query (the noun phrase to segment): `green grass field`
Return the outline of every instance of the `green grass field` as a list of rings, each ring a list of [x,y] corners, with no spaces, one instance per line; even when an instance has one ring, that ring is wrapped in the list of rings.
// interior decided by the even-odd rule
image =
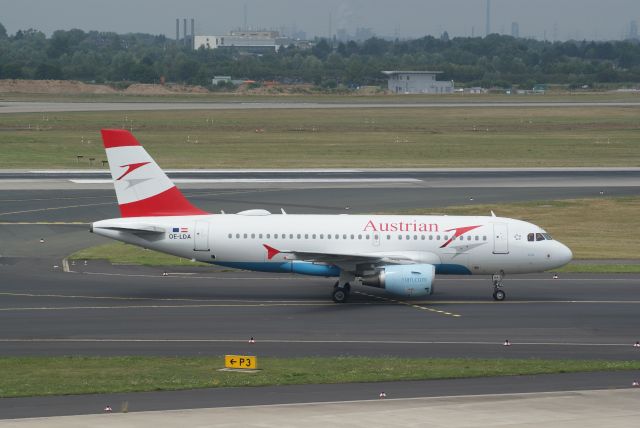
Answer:
[[[378,358],[356,357],[258,358],[259,373],[252,374],[217,371],[225,365],[223,357],[0,357],[0,397],[153,391],[219,387],[237,387],[298,384],[317,384],[417,380],[559,373],[628,370],[640,370],[640,361],[541,360],[533,359],[411,359],[392,357]]]
[[[640,107],[587,107],[562,108],[526,107],[522,108],[417,108],[252,110],[19,114],[0,114],[0,168],[89,168],[89,158],[95,158],[93,167],[100,166],[105,157],[99,134],[101,128],[130,128],[163,168],[272,168],[367,167],[543,167],[576,166],[640,166]],[[78,163],[77,155],[85,156]]]
[[[494,205],[475,205],[429,209],[406,210],[394,212],[396,214],[411,214],[488,215],[492,209],[500,216],[520,219],[532,222],[544,228],[557,239],[569,246],[573,251],[575,259],[586,259],[587,262],[565,266],[560,272],[611,273],[640,273],[640,240],[629,238],[629,230],[640,230],[640,197],[618,198],[604,198],[528,202]],[[106,259],[113,263],[122,264],[137,264],[155,266],[196,265],[190,261],[117,242],[113,242],[79,251],[71,255],[70,259]],[[614,260],[639,259],[639,264],[618,263]],[[588,259],[597,259],[599,263],[589,264]],[[616,222],[609,221],[610,218],[617,218]],[[612,263],[605,263],[608,258]]]

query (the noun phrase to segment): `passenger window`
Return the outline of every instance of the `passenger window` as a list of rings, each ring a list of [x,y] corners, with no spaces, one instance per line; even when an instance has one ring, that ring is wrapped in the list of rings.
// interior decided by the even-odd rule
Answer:
[[[314,239],[316,239],[316,234],[312,234],[312,239],[316,240]]]
[[[263,238],[263,234],[259,234],[259,239],[262,239]]]
[[[230,234],[232,233],[228,234],[228,238],[231,239],[232,238],[232,234]]]
[[[339,234],[336,234],[335,237],[335,239],[339,239],[340,238]]]
[[[545,240],[544,235],[543,237],[542,233],[536,233],[536,241],[541,241]]]
[[[476,241],[479,241],[479,236],[476,235],[475,238]]]
[[[247,239],[247,234],[246,233],[243,235],[244,239]]]
[[[421,240],[425,240],[425,235],[421,235]]]
[[[386,239],[389,240],[391,239],[391,236],[389,235],[387,235]]]
[[[406,240],[410,240],[411,239],[410,235],[406,235]]]
[[[402,235],[398,235],[398,240],[402,240]]]
[[[251,239],[255,239],[255,235],[253,232],[251,235]]]
[[[293,239],[293,236],[295,235],[291,234],[289,236],[290,239]]]
[[[467,238],[468,241],[471,241],[472,239],[473,238],[469,235]]]
[[[269,239],[270,239],[270,234],[266,234],[266,238]]]
[[[236,235],[237,240],[238,239],[240,238],[240,234],[238,232]]]
[[[366,236],[365,234],[365,239],[368,240],[369,240],[370,235],[369,237],[368,233]]]
[[[274,239],[278,239],[278,234],[274,234]]]
[[[433,235],[429,235],[429,240],[433,240]]]
[[[527,241],[532,242],[535,240],[534,237],[534,233],[529,233],[527,236]]]
[[[485,236],[487,235],[483,236],[483,241],[487,241],[487,236]]]
[[[343,239],[346,240],[347,240],[347,235],[345,234],[343,234]]]
[[[309,239],[309,235],[307,234],[305,234],[304,237],[304,239]]]
[[[440,238],[440,235],[437,235],[436,237],[436,241],[437,239],[439,242]]]
[[[331,234],[327,234],[327,239],[331,239],[332,235]]]
[[[417,235],[414,235],[414,240],[417,240],[418,239]]]
[[[320,239],[324,239],[324,234],[320,234],[319,237]]]
[[[375,236],[374,234],[374,240],[378,240],[379,238],[380,237],[376,234]]]
[[[297,239],[301,239],[301,234],[297,234]]]
[[[360,240],[362,239],[362,235],[360,233],[358,236],[359,241]]]

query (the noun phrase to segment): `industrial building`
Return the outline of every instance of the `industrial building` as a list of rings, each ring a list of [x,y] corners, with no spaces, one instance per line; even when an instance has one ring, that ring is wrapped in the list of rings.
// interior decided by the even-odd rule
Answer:
[[[397,94],[433,94],[454,93],[454,81],[436,81],[436,75],[443,73],[440,71],[383,71],[383,73],[388,76],[388,90]]]
[[[256,53],[277,52],[281,46],[288,46],[292,41],[285,37],[281,37],[277,31],[233,31],[226,35],[195,36],[193,46],[196,50],[202,47],[206,49],[233,48],[250,53]]]

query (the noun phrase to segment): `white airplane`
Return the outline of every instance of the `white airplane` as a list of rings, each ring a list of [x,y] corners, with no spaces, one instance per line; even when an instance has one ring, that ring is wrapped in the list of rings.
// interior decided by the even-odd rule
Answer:
[[[347,302],[352,284],[382,288],[392,295],[407,297],[422,297],[432,294],[435,274],[476,275],[492,275],[493,299],[504,301],[503,275],[540,272],[566,265],[572,258],[572,252],[538,226],[520,220],[491,216],[345,215],[302,215],[272,214],[265,210],[255,209],[232,214],[214,214],[203,211],[190,203],[132,135],[124,130],[101,130],[122,217],[94,222],[90,228],[93,233],[142,247],[207,263],[255,271],[294,273],[336,278],[332,298],[337,303]]]

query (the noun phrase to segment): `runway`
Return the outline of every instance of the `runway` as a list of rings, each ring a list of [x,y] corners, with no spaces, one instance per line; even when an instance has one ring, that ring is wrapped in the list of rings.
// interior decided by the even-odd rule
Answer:
[[[119,215],[111,185],[73,183],[70,176],[44,176],[24,178],[31,173],[4,171],[0,188],[0,355],[217,355],[248,352],[264,356],[350,355],[407,357],[636,359],[639,351],[631,345],[639,339],[640,275],[562,275],[556,281],[548,274],[506,278],[507,302],[492,302],[489,277],[437,277],[433,298],[414,301],[393,299],[370,287],[355,287],[351,303],[337,306],[330,301],[331,279],[229,271],[213,268],[172,269],[163,277],[163,269],[112,265],[102,262],[75,263],[64,273],[62,259],[73,251],[107,241],[87,232],[87,223]],[[398,183],[282,183],[261,185],[226,183],[215,186],[205,182],[184,184],[185,193],[195,204],[211,212],[234,212],[251,208],[264,208],[277,213],[282,207],[289,213],[363,213],[415,208],[434,209],[441,206],[568,198],[637,195],[640,173],[635,169],[546,171],[328,171],[318,175],[340,179],[367,178],[410,178],[418,181]],[[308,401],[308,396],[318,401],[365,399],[372,394],[372,385],[311,386],[264,389],[199,391],[0,400],[2,418],[100,412],[96,405],[104,400],[127,400],[135,404],[134,411],[219,405],[246,405]],[[577,389],[625,388],[632,373],[609,373],[521,379],[503,378],[476,380],[463,384],[458,381],[380,385],[400,397],[491,392],[523,392]],[[308,172],[277,173],[266,171],[241,174],[236,172],[174,173],[181,178],[292,178],[309,177]],[[246,343],[253,335],[257,344]],[[514,345],[503,347],[506,338]]]
[[[637,187],[640,182],[640,168],[530,168],[520,169],[504,168],[482,169],[322,169],[292,170],[170,170],[166,173],[182,188],[269,188],[350,187],[415,187],[447,189],[488,187],[492,188],[595,187],[602,189],[609,187]],[[108,170],[60,170],[22,171],[0,170],[0,190],[22,189],[26,186],[31,189],[111,189],[111,178]]]
[[[255,109],[321,109],[368,108],[501,108],[526,107],[541,108],[562,107],[640,107],[640,102],[546,102],[542,101],[486,102],[467,101],[463,102],[450,101],[432,102],[414,102],[410,101],[399,103],[342,102],[291,102],[286,100],[278,102],[137,102],[41,102],[19,101],[0,101],[0,114],[19,113],[63,112],[110,111],[153,111],[182,110],[222,110]]]

